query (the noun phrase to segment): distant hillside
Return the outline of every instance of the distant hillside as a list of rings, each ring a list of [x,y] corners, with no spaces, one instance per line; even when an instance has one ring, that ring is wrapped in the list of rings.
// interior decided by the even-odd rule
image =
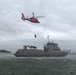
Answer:
[[[0,53],[12,53],[10,51],[4,50],[0,50]]]

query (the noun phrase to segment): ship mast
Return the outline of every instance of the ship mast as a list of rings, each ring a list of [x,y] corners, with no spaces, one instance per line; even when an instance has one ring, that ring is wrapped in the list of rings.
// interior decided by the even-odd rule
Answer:
[[[47,37],[48,41],[49,42],[50,42],[49,38],[49,34]]]

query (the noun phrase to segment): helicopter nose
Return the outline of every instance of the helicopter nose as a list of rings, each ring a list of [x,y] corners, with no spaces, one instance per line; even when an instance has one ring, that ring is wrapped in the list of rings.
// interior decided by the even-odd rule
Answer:
[[[38,23],[40,23],[39,21]]]
[[[38,23],[40,23],[39,20]]]

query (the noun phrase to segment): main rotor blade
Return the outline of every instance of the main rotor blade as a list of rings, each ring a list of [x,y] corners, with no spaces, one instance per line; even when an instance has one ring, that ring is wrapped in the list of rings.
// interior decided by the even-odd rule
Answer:
[[[36,18],[41,18],[46,16],[36,16]]]

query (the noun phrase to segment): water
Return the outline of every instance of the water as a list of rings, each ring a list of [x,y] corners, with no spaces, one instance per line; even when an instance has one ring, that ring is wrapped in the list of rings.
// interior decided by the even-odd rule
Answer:
[[[76,75],[76,55],[68,55],[65,57],[16,57],[12,54],[9,53],[5,54],[1,53],[0,56],[0,75]]]

